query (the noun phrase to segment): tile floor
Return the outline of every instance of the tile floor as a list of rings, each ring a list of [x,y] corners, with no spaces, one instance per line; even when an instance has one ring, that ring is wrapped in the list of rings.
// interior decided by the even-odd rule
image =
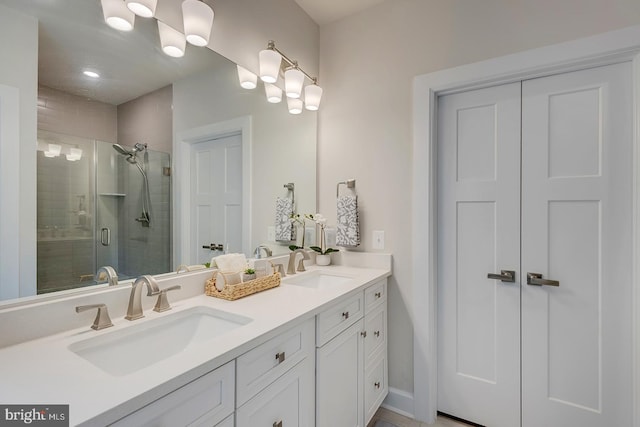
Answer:
[[[470,427],[466,424],[461,423],[442,417],[438,417],[436,423],[431,425],[414,420],[381,407],[374,416],[368,427],[374,427],[378,420],[388,422],[398,427]]]

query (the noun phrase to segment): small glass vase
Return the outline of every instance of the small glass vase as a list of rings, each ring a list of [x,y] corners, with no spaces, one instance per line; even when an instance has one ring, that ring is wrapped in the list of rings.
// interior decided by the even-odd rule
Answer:
[[[317,254],[316,257],[316,264],[320,266],[327,266],[331,264],[331,258],[329,254],[321,255],[323,254]]]

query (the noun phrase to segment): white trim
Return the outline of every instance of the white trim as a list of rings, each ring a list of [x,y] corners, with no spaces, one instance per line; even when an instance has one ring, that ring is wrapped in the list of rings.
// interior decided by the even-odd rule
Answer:
[[[389,387],[388,394],[381,406],[384,408],[410,418],[414,419],[414,403],[413,394],[396,388]]]
[[[414,413],[417,420],[430,423],[435,422],[437,407],[437,373],[436,276],[435,221],[436,217],[435,174],[436,124],[437,95],[445,93],[483,87],[632,59],[634,66],[634,185],[633,216],[634,220],[633,239],[634,254],[633,289],[633,306],[634,414],[633,427],[640,427],[640,259],[640,167],[640,25],[564,43],[532,50],[419,76],[414,79],[413,93],[414,97],[413,116],[414,135],[413,150],[413,253],[425,255],[419,259],[414,255],[413,263],[414,375]],[[424,267],[425,262],[428,266],[426,279]]]
[[[245,254],[249,254],[251,250],[251,180],[252,160],[251,156],[252,126],[251,116],[245,116],[188,130],[177,133],[174,143],[174,183],[173,187],[174,215],[173,239],[174,243],[174,267],[182,263],[196,262],[187,260],[192,246],[190,228],[190,174],[179,172],[191,170],[191,164],[190,149],[192,144],[229,135],[240,132],[242,140],[243,187],[242,192],[243,213],[242,224],[242,249]]]
[[[0,281],[0,300],[17,298],[21,295],[20,288],[20,207],[20,191],[18,183],[20,182],[20,163],[19,90],[14,87],[0,85],[0,195],[0,237]]]

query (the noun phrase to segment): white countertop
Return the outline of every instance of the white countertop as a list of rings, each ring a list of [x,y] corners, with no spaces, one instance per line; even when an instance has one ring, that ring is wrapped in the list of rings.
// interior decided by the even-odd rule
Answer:
[[[347,283],[324,289],[318,289],[286,284],[288,279],[309,273],[301,273],[283,278],[281,286],[234,301],[227,301],[203,295],[172,302],[173,310],[163,313],[146,310],[144,319],[129,322],[121,317],[112,318],[114,326],[100,331],[89,329],[91,325],[0,349],[0,403],[5,404],[70,404],[70,425],[105,425],[113,422],[225,363],[277,335],[296,323],[314,316],[338,299],[355,293],[378,280],[392,275],[389,269],[359,268],[340,266],[317,267],[312,265],[307,271],[321,270],[354,278]],[[68,346],[76,342],[153,320],[196,306],[206,306],[248,317],[253,321],[191,349],[170,357],[131,374],[117,377],[106,373],[69,350]]]

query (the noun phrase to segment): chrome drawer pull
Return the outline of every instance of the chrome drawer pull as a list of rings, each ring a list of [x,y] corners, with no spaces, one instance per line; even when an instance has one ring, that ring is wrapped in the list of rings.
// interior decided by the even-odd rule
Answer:
[[[377,292],[374,294],[376,298],[380,298],[381,296],[381,292]]]
[[[344,312],[343,311],[342,316],[344,319],[348,319],[349,317],[349,312],[347,311],[348,312]]]
[[[367,334],[367,333],[366,331],[362,331],[361,334],[362,337],[366,338]]]
[[[275,359],[279,361],[278,362],[279,364],[285,361],[285,352],[280,352],[275,355]]]
[[[380,331],[375,331],[374,333],[375,337],[379,337],[380,335]]]
[[[378,390],[380,387],[380,382],[375,382],[374,385]]]

